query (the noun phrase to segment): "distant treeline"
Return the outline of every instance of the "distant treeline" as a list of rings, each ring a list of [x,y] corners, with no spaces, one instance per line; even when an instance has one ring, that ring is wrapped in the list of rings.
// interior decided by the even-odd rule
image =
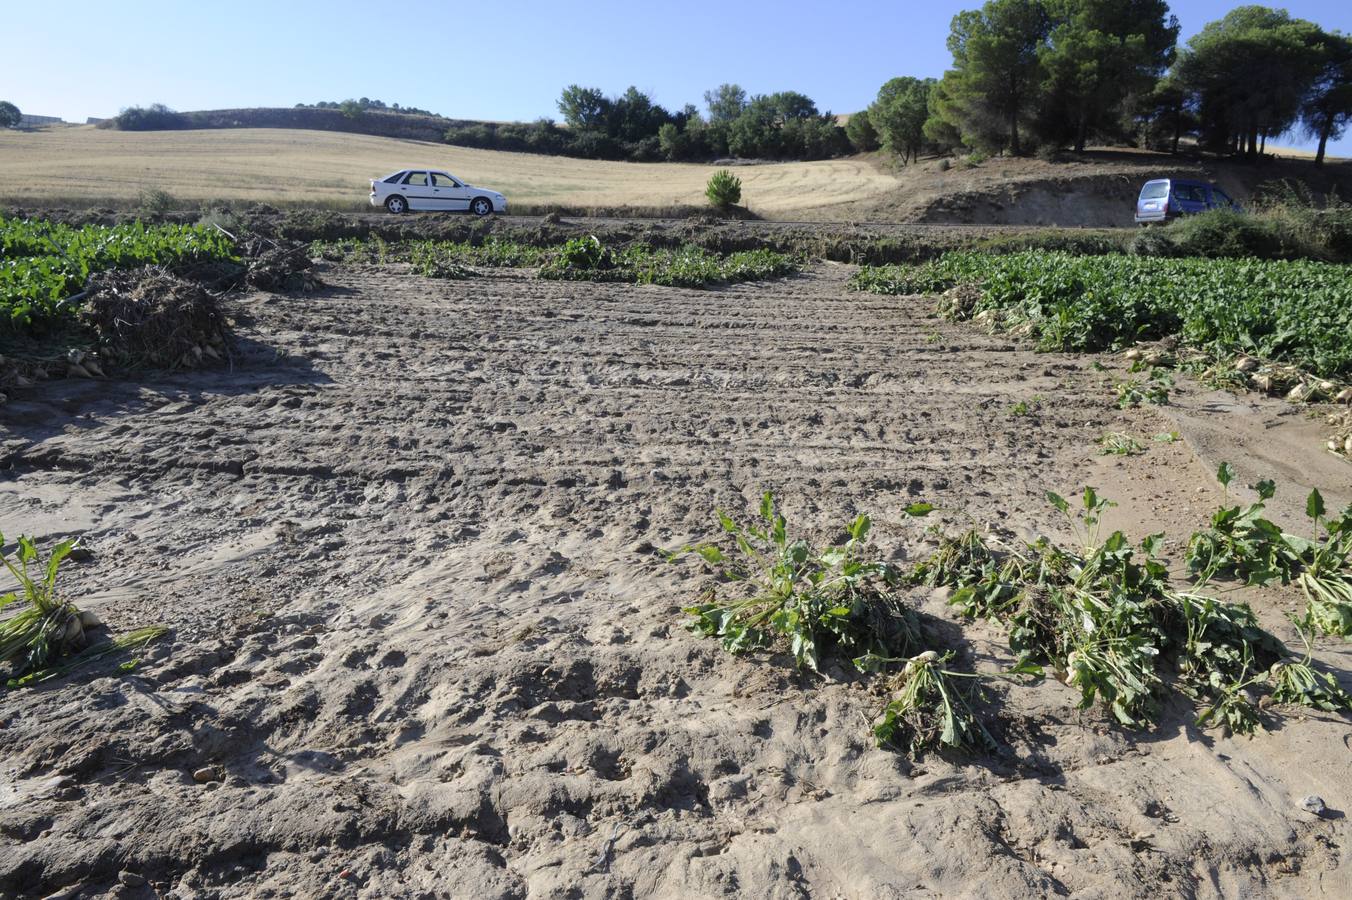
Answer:
[[[750,96],[737,84],[725,84],[704,94],[708,114],[703,116],[692,103],[673,113],[633,86],[617,97],[608,97],[600,89],[569,85],[557,103],[565,128],[546,118],[532,123],[482,123],[448,129],[444,140],[457,145],[612,160],[657,161],[707,160],[725,156],[768,159],[823,159],[852,152],[849,140],[830,112],[821,112],[809,97],[792,91]]]
[[[869,108],[852,115],[844,129],[806,95],[791,91],[756,96],[731,83],[706,92],[703,113],[691,103],[671,112],[634,86],[615,97],[593,87],[567,86],[557,102],[563,125],[545,117],[533,123],[490,123],[442,119],[421,110],[364,98],[297,106],[296,110],[233,110],[180,114],[159,105],[126,109],[108,125],[129,130],[214,127],[282,127],[315,128],[444,141],[455,145],[602,159],[700,161],[718,158],[820,159],[883,148],[904,163],[923,153],[1012,153],[1082,151],[1089,142],[1178,151],[1185,138],[1202,150],[1257,158],[1270,138],[1295,131],[1318,141],[1317,163],[1322,164],[1328,141],[1340,139],[1352,117],[1352,37],[1263,6],[1241,5],[1178,47],[1179,25],[1165,0],[989,0],[980,8],[955,15],[947,43],[954,62],[940,79],[901,77],[886,82]]]
[[[1318,140],[1317,163],[1322,163],[1328,140],[1340,138],[1352,116],[1352,38],[1274,9],[1251,5],[1238,7],[1178,47],[1179,24],[1164,0],[992,0],[954,17],[948,42],[954,63],[941,79],[900,78],[887,82],[870,108],[850,119],[849,135],[858,150],[884,146],[904,161],[924,149],[939,152],[961,149],[1019,154],[1033,150],[1084,149],[1088,141],[1177,151],[1185,137],[1202,149],[1257,158],[1269,139],[1293,131]]]

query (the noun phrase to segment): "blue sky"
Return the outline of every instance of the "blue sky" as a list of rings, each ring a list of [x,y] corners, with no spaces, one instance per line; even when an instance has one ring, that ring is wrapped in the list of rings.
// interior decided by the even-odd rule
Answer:
[[[725,81],[739,83],[752,93],[798,89],[832,112],[851,112],[868,104],[882,82],[896,75],[939,76],[950,61],[944,42],[953,13],[979,4],[969,2],[894,2],[841,0],[831,3],[607,0],[383,3],[299,0],[206,0],[197,3],[139,0],[32,3],[5,0],[0,95],[33,114],[58,115],[72,121],[115,114],[121,107],[161,102],[180,110],[249,106],[290,106],[297,102],[363,96],[427,108],[455,118],[514,120],[558,115],[554,104],[562,87],[575,82],[617,94],[633,83],[669,107],[702,102],[703,91]],[[1302,0],[1278,5],[1328,28],[1352,32],[1352,1]],[[1238,4],[1214,0],[1179,0],[1171,5],[1187,37]],[[1352,135],[1335,152],[1352,156]]]

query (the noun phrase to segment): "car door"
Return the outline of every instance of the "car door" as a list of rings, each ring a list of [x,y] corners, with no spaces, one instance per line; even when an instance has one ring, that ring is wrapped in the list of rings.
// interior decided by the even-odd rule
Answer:
[[[1207,198],[1205,189],[1201,185],[1186,183],[1174,183],[1172,191],[1170,208],[1172,213],[1193,214],[1202,212],[1207,209]]]
[[[435,209],[434,200],[431,190],[429,173],[425,171],[410,171],[399,185],[398,190],[407,200],[411,210],[430,210]]]
[[[435,199],[435,209],[453,211],[466,211],[471,198],[465,185],[446,172],[432,172],[428,174],[432,182],[432,192]]]

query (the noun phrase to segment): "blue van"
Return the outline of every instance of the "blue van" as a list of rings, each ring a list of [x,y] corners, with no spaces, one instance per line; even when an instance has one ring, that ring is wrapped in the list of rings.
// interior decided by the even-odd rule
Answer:
[[[1193,214],[1215,209],[1231,209],[1241,212],[1241,207],[1218,187],[1209,183],[1191,180],[1166,178],[1148,181],[1142,188],[1136,204],[1135,222],[1142,226],[1154,223],[1162,224],[1184,215]]]

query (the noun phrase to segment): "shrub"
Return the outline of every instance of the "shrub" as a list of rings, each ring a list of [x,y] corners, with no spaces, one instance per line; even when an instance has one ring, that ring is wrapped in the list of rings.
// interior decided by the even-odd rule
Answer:
[[[18,124],[22,116],[21,112],[17,106],[10,102],[6,101],[0,101],[0,127],[12,127]]]
[[[741,199],[741,180],[725,169],[718,171],[709,179],[705,193],[711,205],[720,209],[726,209],[739,203]]]
[[[114,119],[117,128],[121,130],[134,131],[157,130],[168,130],[184,128],[189,124],[188,117],[171,109],[165,105],[156,103],[148,107],[131,107],[123,110]]]
[[[162,215],[178,208],[179,203],[170,193],[162,189],[154,188],[142,189],[138,197],[138,208],[141,212],[156,215]]]
[[[1257,217],[1229,210],[1213,210],[1200,214],[1183,217],[1166,227],[1167,236],[1177,249],[1177,255],[1211,258],[1235,258],[1286,259],[1303,255],[1297,241],[1270,222]]]

